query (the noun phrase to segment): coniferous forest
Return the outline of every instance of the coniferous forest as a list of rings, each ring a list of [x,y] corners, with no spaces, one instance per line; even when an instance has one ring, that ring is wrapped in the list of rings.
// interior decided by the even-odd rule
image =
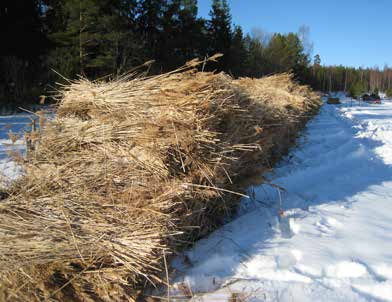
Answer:
[[[72,79],[80,75],[93,79],[108,75],[114,77],[146,62],[155,61],[148,67],[151,74],[161,73],[183,65],[186,61],[196,58],[205,58],[221,52],[224,56],[217,62],[206,66],[207,70],[225,71],[236,77],[248,76],[256,77],[283,72],[293,72],[299,81],[322,91],[350,91],[354,96],[366,91],[386,91],[392,95],[392,68],[354,68],[342,66],[323,66],[320,55],[313,56],[308,27],[301,27],[298,32],[286,33],[266,33],[261,30],[254,30],[250,33],[243,32],[241,26],[233,24],[229,5],[226,0],[212,0],[209,19],[199,18],[197,0],[11,0],[3,0],[0,5],[0,25],[3,39],[0,48],[0,103],[5,104],[32,103],[37,102],[39,95],[48,94],[55,82],[62,82],[63,77]]]

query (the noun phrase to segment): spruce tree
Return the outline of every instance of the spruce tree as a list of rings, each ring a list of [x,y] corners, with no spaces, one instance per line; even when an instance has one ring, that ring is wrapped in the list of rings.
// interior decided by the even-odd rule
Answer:
[[[321,59],[319,54],[316,54],[314,57],[313,61],[312,72],[312,79],[310,84],[317,89],[322,89],[320,84],[321,72],[320,74],[321,66]]]
[[[146,56],[150,59],[159,59],[162,39],[162,26],[163,16],[165,11],[168,6],[168,1],[164,0],[145,0],[143,1],[138,1],[137,18],[137,25],[138,29],[142,35],[143,40],[145,41],[146,51]]]
[[[109,0],[105,2],[100,0],[98,24],[96,27],[97,47],[89,63],[89,68],[97,70],[99,76],[110,73],[120,74],[133,66],[143,64],[145,59],[144,48],[144,44],[135,26],[135,18],[137,11],[137,2],[134,0]]]
[[[8,101],[13,100],[24,101],[29,98],[32,90],[36,89],[38,82],[42,79],[41,75],[43,72],[42,56],[44,56],[49,46],[42,20],[43,18],[43,11],[41,10],[40,1],[36,0],[25,1],[23,0],[14,0],[12,1],[1,1],[0,6],[0,26],[2,41],[0,49],[0,98],[4,97]]]
[[[287,71],[287,65],[289,61],[288,58],[288,54],[285,49],[286,47],[286,41],[285,37],[281,34],[274,34],[271,39],[264,53],[266,58],[268,62],[266,71],[268,74]]]
[[[196,19],[198,11],[198,9],[197,0],[181,0],[181,9],[187,13],[192,19]]]
[[[196,58],[202,58],[206,56],[207,52],[206,53],[205,21],[202,19],[197,17],[198,8],[197,4],[197,0],[181,0],[181,7],[178,18],[179,22],[179,32],[176,38],[178,42],[178,51],[182,54],[176,54],[183,61],[179,63],[182,64],[186,61]]]
[[[230,10],[228,5],[227,0],[213,0],[211,11],[209,12],[210,18],[208,25],[209,35],[209,54],[212,55],[218,53],[224,54],[224,57],[220,61],[217,66],[218,70],[228,70],[229,60],[229,55],[232,39],[231,21],[231,17]]]
[[[314,68],[319,68],[321,65],[321,59],[319,54],[316,54],[314,57],[313,64]]]
[[[65,76],[69,77],[73,77],[77,74],[85,74],[89,66],[89,62],[94,52],[97,48],[98,41],[97,30],[99,14],[97,0],[66,0],[62,1],[52,1],[51,9],[48,13],[48,22],[53,22],[55,27],[49,36],[55,45],[49,58],[49,65]],[[55,21],[58,17],[61,21]]]
[[[46,22],[50,29],[49,36],[53,42],[54,46],[48,58],[48,67],[52,68],[67,77],[73,77],[77,74],[84,74],[92,78],[107,74],[124,72],[129,68],[145,61],[143,40],[138,33],[135,20],[137,12],[137,0],[47,0],[50,8],[47,12]]]
[[[244,74],[242,75],[258,78],[264,75],[266,70],[266,63],[264,55],[264,48],[261,42],[257,39],[251,38],[249,34],[244,38],[244,44],[247,51],[247,57],[246,55]]]
[[[241,26],[236,26],[234,30],[232,41],[229,54],[229,71],[236,77],[245,75],[246,61],[248,53],[245,47],[243,33]]]
[[[365,88],[363,83],[359,81],[358,81],[354,83],[353,83],[349,89],[349,96],[353,98],[357,98],[361,96],[365,91]]]

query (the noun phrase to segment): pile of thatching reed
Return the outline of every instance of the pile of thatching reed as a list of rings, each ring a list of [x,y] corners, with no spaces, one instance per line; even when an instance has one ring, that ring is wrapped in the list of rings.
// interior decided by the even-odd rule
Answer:
[[[35,148],[23,164],[25,175],[10,188],[8,198],[0,202],[0,301],[121,301],[134,298],[144,284],[162,282],[163,258],[214,229],[230,214],[238,203],[239,195],[231,192],[242,192],[246,180],[268,169],[285,152],[307,120],[317,111],[320,105],[319,98],[306,87],[294,83],[290,75],[286,74],[257,79],[233,80],[229,75],[199,72],[192,69],[198,62],[192,62],[186,68],[170,73],[152,77],[128,77],[108,82],[92,82],[82,79],[62,88],[56,117],[29,136]]]

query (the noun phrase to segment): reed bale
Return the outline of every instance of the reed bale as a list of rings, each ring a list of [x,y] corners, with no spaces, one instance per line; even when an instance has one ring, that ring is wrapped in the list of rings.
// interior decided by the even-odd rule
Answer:
[[[61,89],[56,117],[31,136],[37,138],[36,145],[28,160],[21,161],[25,175],[8,189],[7,198],[0,203],[0,300],[27,301],[119,301],[136,299],[145,285],[162,283],[163,260],[216,228],[234,211],[248,181],[271,168],[293,142],[299,131],[317,111],[321,104],[319,97],[307,87],[297,84],[289,73],[258,79],[243,78],[236,80],[223,73],[196,72],[191,66],[171,73],[150,77],[126,77],[107,82],[82,79],[72,82]]]

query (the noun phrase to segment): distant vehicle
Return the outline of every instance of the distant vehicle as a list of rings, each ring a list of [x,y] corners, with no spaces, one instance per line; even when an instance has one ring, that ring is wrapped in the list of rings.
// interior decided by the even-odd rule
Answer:
[[[362,100],[370,104],[381,104],[381,100],[380,96],[376,95],[378,94],[374,94],[368,95],[369,94],[365,94],[362,96]]]
[[[377,93],[373,93],[369,94],[368,93],[364,93],[361,97],[360,99],[361,99],[365,102],[366,102],[370,104],[381,104],[381,98]]]

